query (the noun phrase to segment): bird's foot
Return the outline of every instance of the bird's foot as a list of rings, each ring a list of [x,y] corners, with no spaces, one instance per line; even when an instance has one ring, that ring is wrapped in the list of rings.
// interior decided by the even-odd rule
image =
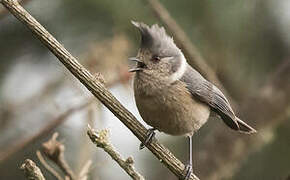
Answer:
[[[148,130],[146,134],[147,137],[146,138],[144,143],[142,142],[139,147],[140,150],[142,150],[145,146],[151,142],[153,137],[155,136],[155,131],[154,133],[155,129],[156,128],[152,128],[148,129]]]
[[[192,172],[193,172],[192,165],[191,164],[187,164],[185,168],[185,174],[186,172],[184,179],[182,180],[188,180],[189,179]]]

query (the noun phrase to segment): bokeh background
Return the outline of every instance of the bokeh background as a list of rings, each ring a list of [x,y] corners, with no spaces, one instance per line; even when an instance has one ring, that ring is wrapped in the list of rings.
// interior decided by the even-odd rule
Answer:
[[[290,40],[290,0],[247,0],[241,1],[211,0],[189,1],[185,0],[175,1],[161,0],[162,4],[185,32],[191,42],[195,45],[205,61],[216,73],[230,98],[238,115],[246,122],[258,130],[257,134],[248,136],[234,132],[225,126],[221,120],[213,116],[210,120],[194,137],[194,171],[201,179],[214,180],[227,179],[236,180],[249,179],[280,180],[289,179],[290,171],[290,60],[289,52]],[[87,124],[91,124],[96,130],[109,129],[111,142],[124,157],[134,156],[136,169],[147,179],[177,179],[174,175],[166,168],[146,149],[139,151],[139,141],[119,120],[96,100],[84,107],[79,107],[92,99],[91,95],[58,61],[54,55],[23,25],[1,7],[0,14],[0,179],[24,179],[23,173],[19,168],[26,158],[31,158],[40,167],[47,179],[54,179],[41,164],[36,157],[36,151],[42,149],[42,143],[50,139],[54,132],[58,132],[60,141],[65,145],[65,158],[75,172],[79,172],[88,160],[93,160],[88,179],[130,179],[128,175],[104,152],[93,145],[86,136]],[[128,72],[129,65],[127,58],[136,55],[140,39],[138,31],[131,25],[130,20],[142,21],[148,24],[163,24],[155,15],[147,1],[114,0],[110,1],[90,0],[23,0],[24,7],[52,34],[87,68],[93,73],[102,73],[112,93],[142,122],[134,101],[131,76]],[[186,163],[188,158],[188,151],[186,137],[174,137],[160,133],[156,136],[161,143],[168,147],[179,159]],[[61,173],[55,164],[46,159],[49,164]]]

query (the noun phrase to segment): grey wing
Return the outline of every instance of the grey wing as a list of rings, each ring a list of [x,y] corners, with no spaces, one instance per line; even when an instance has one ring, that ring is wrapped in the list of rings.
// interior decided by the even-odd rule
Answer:
[[[180,80],[184,82],[187,86],[188,89],[192,95],[192,96],[209,105],[213,111],[220,115],[225,124],[229,126],[231,128],[235,130],[239,130],[240,129],[234,113],[228,101],[220,90],[215,86],[202,77],[199,73],[188,65],[187,69],[184,74],[182,78]]]

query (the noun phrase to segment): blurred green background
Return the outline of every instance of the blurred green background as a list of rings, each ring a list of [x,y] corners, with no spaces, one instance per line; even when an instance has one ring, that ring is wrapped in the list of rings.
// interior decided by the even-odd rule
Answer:
[[[160,1],[186,33],[206,61],[214,70],[236,105],[235,109],[243,120],[258,129],[259,134],[247,137],[230,130],[215,116],[194,136],[194,172],[202,179],[225,179],[238,180],[243,179],[286,180],[290,173],[290,60],[289,52],[290,38],[290,1],[286,0],[273,1],[269,0],[220,1],[209,0],[189,1],[185,0],[169,1]],[[55,129],[17,150],[18,145],[36,134],[52,122],[68,109],[90,99],[90,94],[58,61],[54,55],[24,26],[8,12],[0,14],[0,175],[0,179],[25,179],[19,167],[26,158],[33,159],[42,170],[47,179],[54,179],[40,163],[35,154],[36,150],[41,149],[41,144],[51,137],[52,132],[59,132],[60,137],[66,148],[65,157],[76,173],[88,159],[93,160],[88,179],[131,179],[106,153],[91,144],[86,135],[86,127],[89,122],[97,129],[110,128],[111,142],[124,157],[134,156],[136,169],[147,179],[177,179],[174,175],[167,169],[146,149],[138,151],[139,142],[127,128],[97,101],[93,105],[72,114]],[[127,58],[136,55],[140,39],[138,31],[130,24],[131,19],[149,24],[162,24],[154,14],[146,1],[132,1],[64,0],[60,1],[26,0],[24,7],[92,73],[101,72],[109,82],[113,81],[110,90],[129,110],[141,120],[135,105],[130,75],[126,73],[129,66]],[[186,164],[188,158],[187,142],[185,137],[174,137],[158,133],[157,138]],[[16,149],[15,153],[7,155],[11,151]],[[115,82],[116,77],[124,77]],[[53,167],[57,168],[53,163],[49,162]],[[0,12],[4,11],[2,6]]]

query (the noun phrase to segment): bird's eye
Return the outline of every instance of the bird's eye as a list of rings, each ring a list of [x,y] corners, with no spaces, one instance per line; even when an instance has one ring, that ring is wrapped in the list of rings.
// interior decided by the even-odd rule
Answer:
[[[159,60],[162,59],[158,56],[154,55],[155,56],[152,56],[151,60],[155,62],[161,61]]]

